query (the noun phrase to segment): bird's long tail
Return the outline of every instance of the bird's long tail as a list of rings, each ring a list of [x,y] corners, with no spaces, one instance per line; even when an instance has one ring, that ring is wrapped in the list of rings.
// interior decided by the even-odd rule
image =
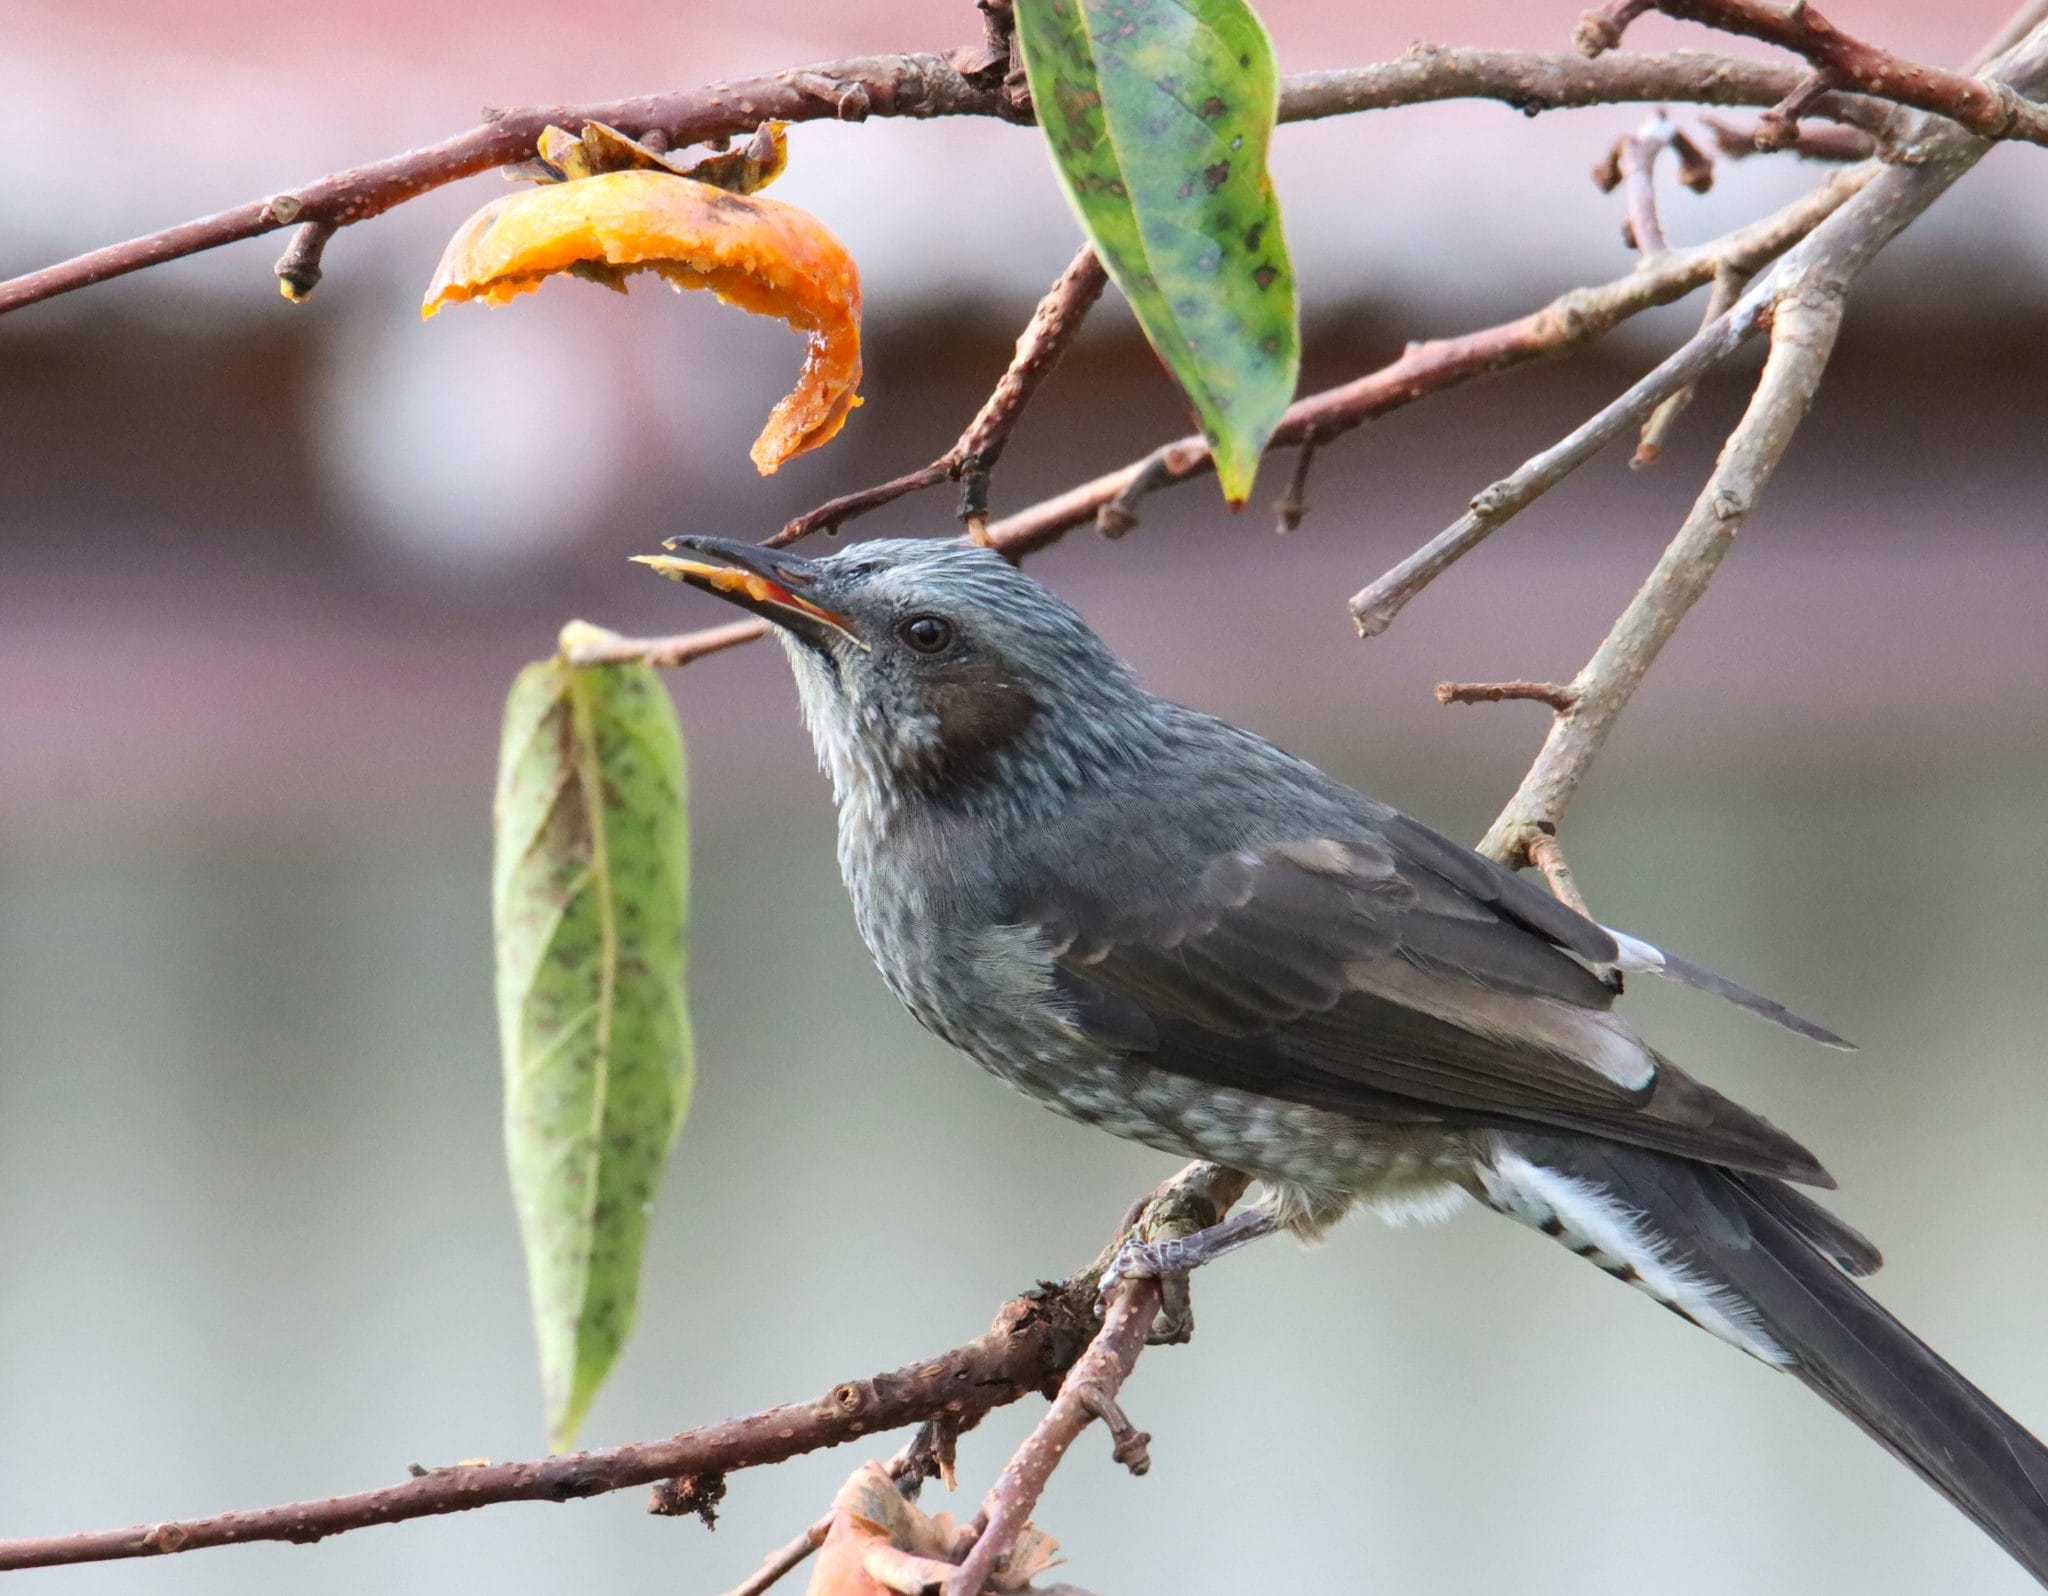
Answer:
[[[2048,1587],[2048,1449],[1890,1315],[1849,1277],[1873,1271],[1880,1259],[1866,1241],[1791,1186],[1593,1138],[1517,1132],[1499,1134],[1481,1181],[1490,1205],[1553,1237],[1720,1337],[1798,1377],[1967,1514],[2042,1584]]]

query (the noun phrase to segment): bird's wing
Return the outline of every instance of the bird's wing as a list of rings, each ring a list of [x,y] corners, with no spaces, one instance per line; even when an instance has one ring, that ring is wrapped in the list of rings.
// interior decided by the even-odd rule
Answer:
[[[1067,881],[1058,906],[1036,906],[1022,916],[1053,953],[1056,992],[1095,1040],[1191,1078],[1376,1119],[1421,1117],[1538,1124],[1586,1131],[1749,1170],[1828,1185],[1812,1155],[1759,1118],[1684,1076],[1610,1014],[1611,991],[1557,943],[1586,958],[1616,957],[1612,938],[1524,881],[1471,870],[1472,856],[1412,823],[1214,855],[1194,879],[1141,890]]]
[[[1854,1051],[1854,1044],[1790,1008],[1690,959],[1613,928],[1598,925],[1528,879],[1496,861],[1461,846],[1396,811],[1385,810],[1383,823],[1390,840],[1412,859],[1459,885],[1517,924],[1593,964],[1618,970],[1650,972],[1718,997],[1798,1035],[1839,1050]]]

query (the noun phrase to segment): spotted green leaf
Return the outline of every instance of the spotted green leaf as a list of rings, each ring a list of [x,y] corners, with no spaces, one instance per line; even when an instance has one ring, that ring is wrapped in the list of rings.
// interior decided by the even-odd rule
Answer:
[[[556,658],[529,666],[516,678],[506,706],[494,811],[493,911],[508,1164],[526,1254],[551,1445],[567,1448],[632,1327],[647,1220],[665,1159],[680,1127],[692,1079],[691,1038],[684,994],[687,846],[683,750],[672,702],[653,669],[637,664],[579,667]]]
[[[1245,0],[1016,0],[1015,17],[1033,100],[1062,182],[1107,270],[1132,306],[1148,339],[1186,394],[1211,448],[1225,495],[1234,506],[1248,497],[1262,451],[1294,393],[1300,357],[1295,285],[1265,159],[1277,109],[1277,74],[1265,29]]]

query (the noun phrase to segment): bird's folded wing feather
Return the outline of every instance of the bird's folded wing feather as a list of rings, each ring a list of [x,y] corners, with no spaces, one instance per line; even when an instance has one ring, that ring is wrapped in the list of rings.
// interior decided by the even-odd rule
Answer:
[[[1094,1039],[1181,1075],[1366,1117],[1534,1123],[1588,1131],[1758,1172],[1828,1184],[1812,1156],[1765,1122],[1673,1068],[1609,1013],[1612,992],[1556,942],[1587,958],[1615,957],[1613,939],[1530,884],[1470,870],[1463,861],[1484,862],[1417,826],[1412,837],[1397,827],[1222,853],[1205,862],[1194,885],[1110,897],[1069,884],[1059,908],[1025,915],[1053,953],[1057,991]]]
[[[1410,859],[1440,875],[1495,908],[1504,917],[1597,966],[1654,973],[1722,999],[1798,1035],[1839,1050],[1854,1051],[1853,1043],[1780,1003],[1694,961],[1588,919],[1526,877],[1435,832],[1399,812],[1382,808],[1381,823],[1389,840]]]

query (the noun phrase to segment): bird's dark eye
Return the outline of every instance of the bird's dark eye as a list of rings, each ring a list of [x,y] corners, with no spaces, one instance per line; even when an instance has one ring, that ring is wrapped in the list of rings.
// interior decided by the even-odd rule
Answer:
[[[946,649],[955,634],[951,623],[936,615],[922,614],[907,619],[898,626],[898,634],[908,646],[921,653],[931,654]]]

